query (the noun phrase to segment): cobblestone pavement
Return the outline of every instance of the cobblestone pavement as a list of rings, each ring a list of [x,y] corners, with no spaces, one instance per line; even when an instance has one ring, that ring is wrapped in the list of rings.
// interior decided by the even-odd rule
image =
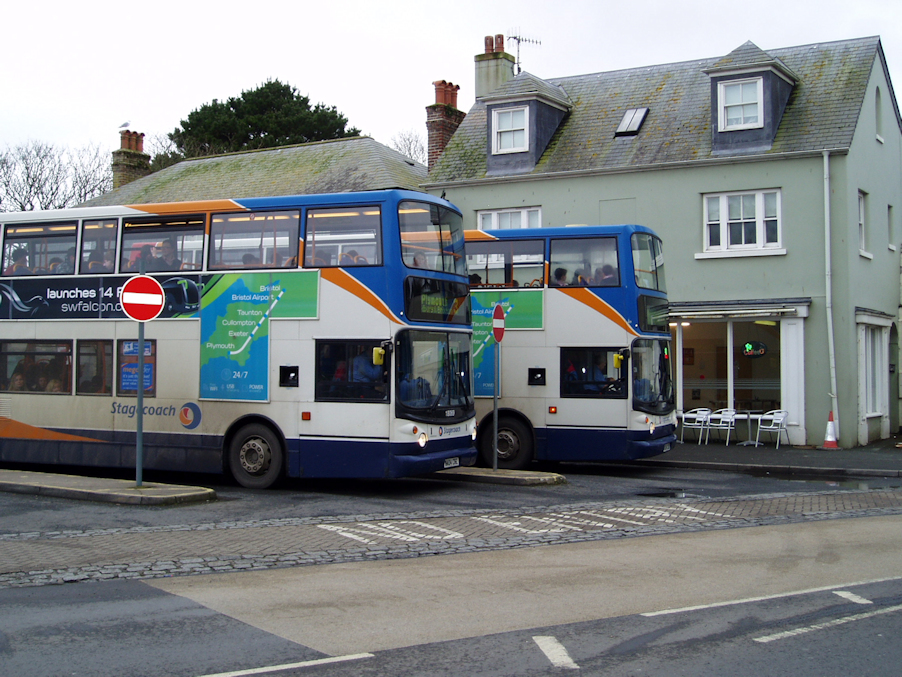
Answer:
[[[267,520],[93,530],[0,534],[0,588],[114,579],[136,579],[371,560],[405,558],[680,532],[758,526],[812,520],[902,514],[902,491],[877,490],[787,494],[711,500],[670,498],[591,503],[516,510],[456,510],[415,513]]]

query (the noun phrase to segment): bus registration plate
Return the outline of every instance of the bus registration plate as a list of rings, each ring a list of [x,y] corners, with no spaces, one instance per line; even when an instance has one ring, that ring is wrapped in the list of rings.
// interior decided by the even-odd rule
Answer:
[[[452,458],[448,458],[444,460],[444,468],[447,469],[457,467],[460,465],[460,461],[459,457],[454,457]]]

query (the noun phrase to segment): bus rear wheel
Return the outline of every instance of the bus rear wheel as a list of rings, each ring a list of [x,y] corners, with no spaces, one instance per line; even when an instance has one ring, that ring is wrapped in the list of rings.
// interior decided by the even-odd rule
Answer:
[[[526,425],[514,418],[506,417],[500,417],[498,425],[498,467],[504,469],[524,469],[533,459],[533,448],[532,437]],[[485,433],[482,437],[480,453],[483,463],[488,467],[493,467],[493,428],[491,416],[486,421]]]
[[[268,427],[261,424],[250,424],[241,428],[232,439],[229,450],[229,465],[231,473],[238,483],[247,488],[254,489],[265,489],[270,487],[281,477],[283,465],[283,452],[281,443],[276,434]]]

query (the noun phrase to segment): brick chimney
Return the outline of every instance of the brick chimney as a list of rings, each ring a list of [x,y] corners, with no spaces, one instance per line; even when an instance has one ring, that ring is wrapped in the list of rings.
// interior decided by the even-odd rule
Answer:
[[[466,115],[464,112],[457,110],[457,93],[461,87],[443,80],[433,82],[435,89],[435,104],[426,107],[427,115],[427,126],[428,146],[427,150],[428,158],[427,167],[431,170]]]
[[[112,152],[113,189],[118,188],[151,173],[150,166],[150,155],[143,153],[143,142],[144,134],[126,130],[120,131],[121,143],[120,149]]]
[[[514,77],[516,61],[514,56],[504,51],[504,34],[499,34],[485,37],[485,52],[475,56],[475,95],[477,99],[487,95]]]

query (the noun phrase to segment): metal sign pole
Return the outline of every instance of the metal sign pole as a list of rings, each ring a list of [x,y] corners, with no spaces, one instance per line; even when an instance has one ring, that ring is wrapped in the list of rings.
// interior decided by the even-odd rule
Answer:
[[[144,384],[144,359],[145,341],[144,322],[139,322],[138,339],[138,350],[139,354],[138,367],[137,402],[136,459],[136,487],[141,487],[143,478],[143,406]],[[139,257],[139,275],[145,275],[145,261],[143,257]]]
[[[144,323],[140,321],[138,333],[138,349],[139,353],[138,368],[137,405],[136,471],[136,487],[142,487],[143,463],[143,406],[144,384],[144,349],[145,351]]]
[[[498,396],[500,376],[500,344],[496,341],[494,347],[495,370],[494,377],[493,400],[493,471],[497,471],[498,467]]]
[[[505,315],[501,302],[497,302],[493,311],[493,337],[495,341],[494,353],[495,363],[495,367],[493,399],[493,470],[498,470],[498,397],[500,386],[500,343],[503,338],[504,333]]]
[[[139,323],[138,340],[138,368],[136,392],[137,411],[136,426],[136,487],[142,487],[143,461],[143,404],[145,385],[145,336],[144,323],[152,320],[159,316],[165,305],[165,291],[156,279],[145,275],[144,258],[139,258],[139,274],[126,281],[122,287],[120,297],[121,307],[126,316]]]

